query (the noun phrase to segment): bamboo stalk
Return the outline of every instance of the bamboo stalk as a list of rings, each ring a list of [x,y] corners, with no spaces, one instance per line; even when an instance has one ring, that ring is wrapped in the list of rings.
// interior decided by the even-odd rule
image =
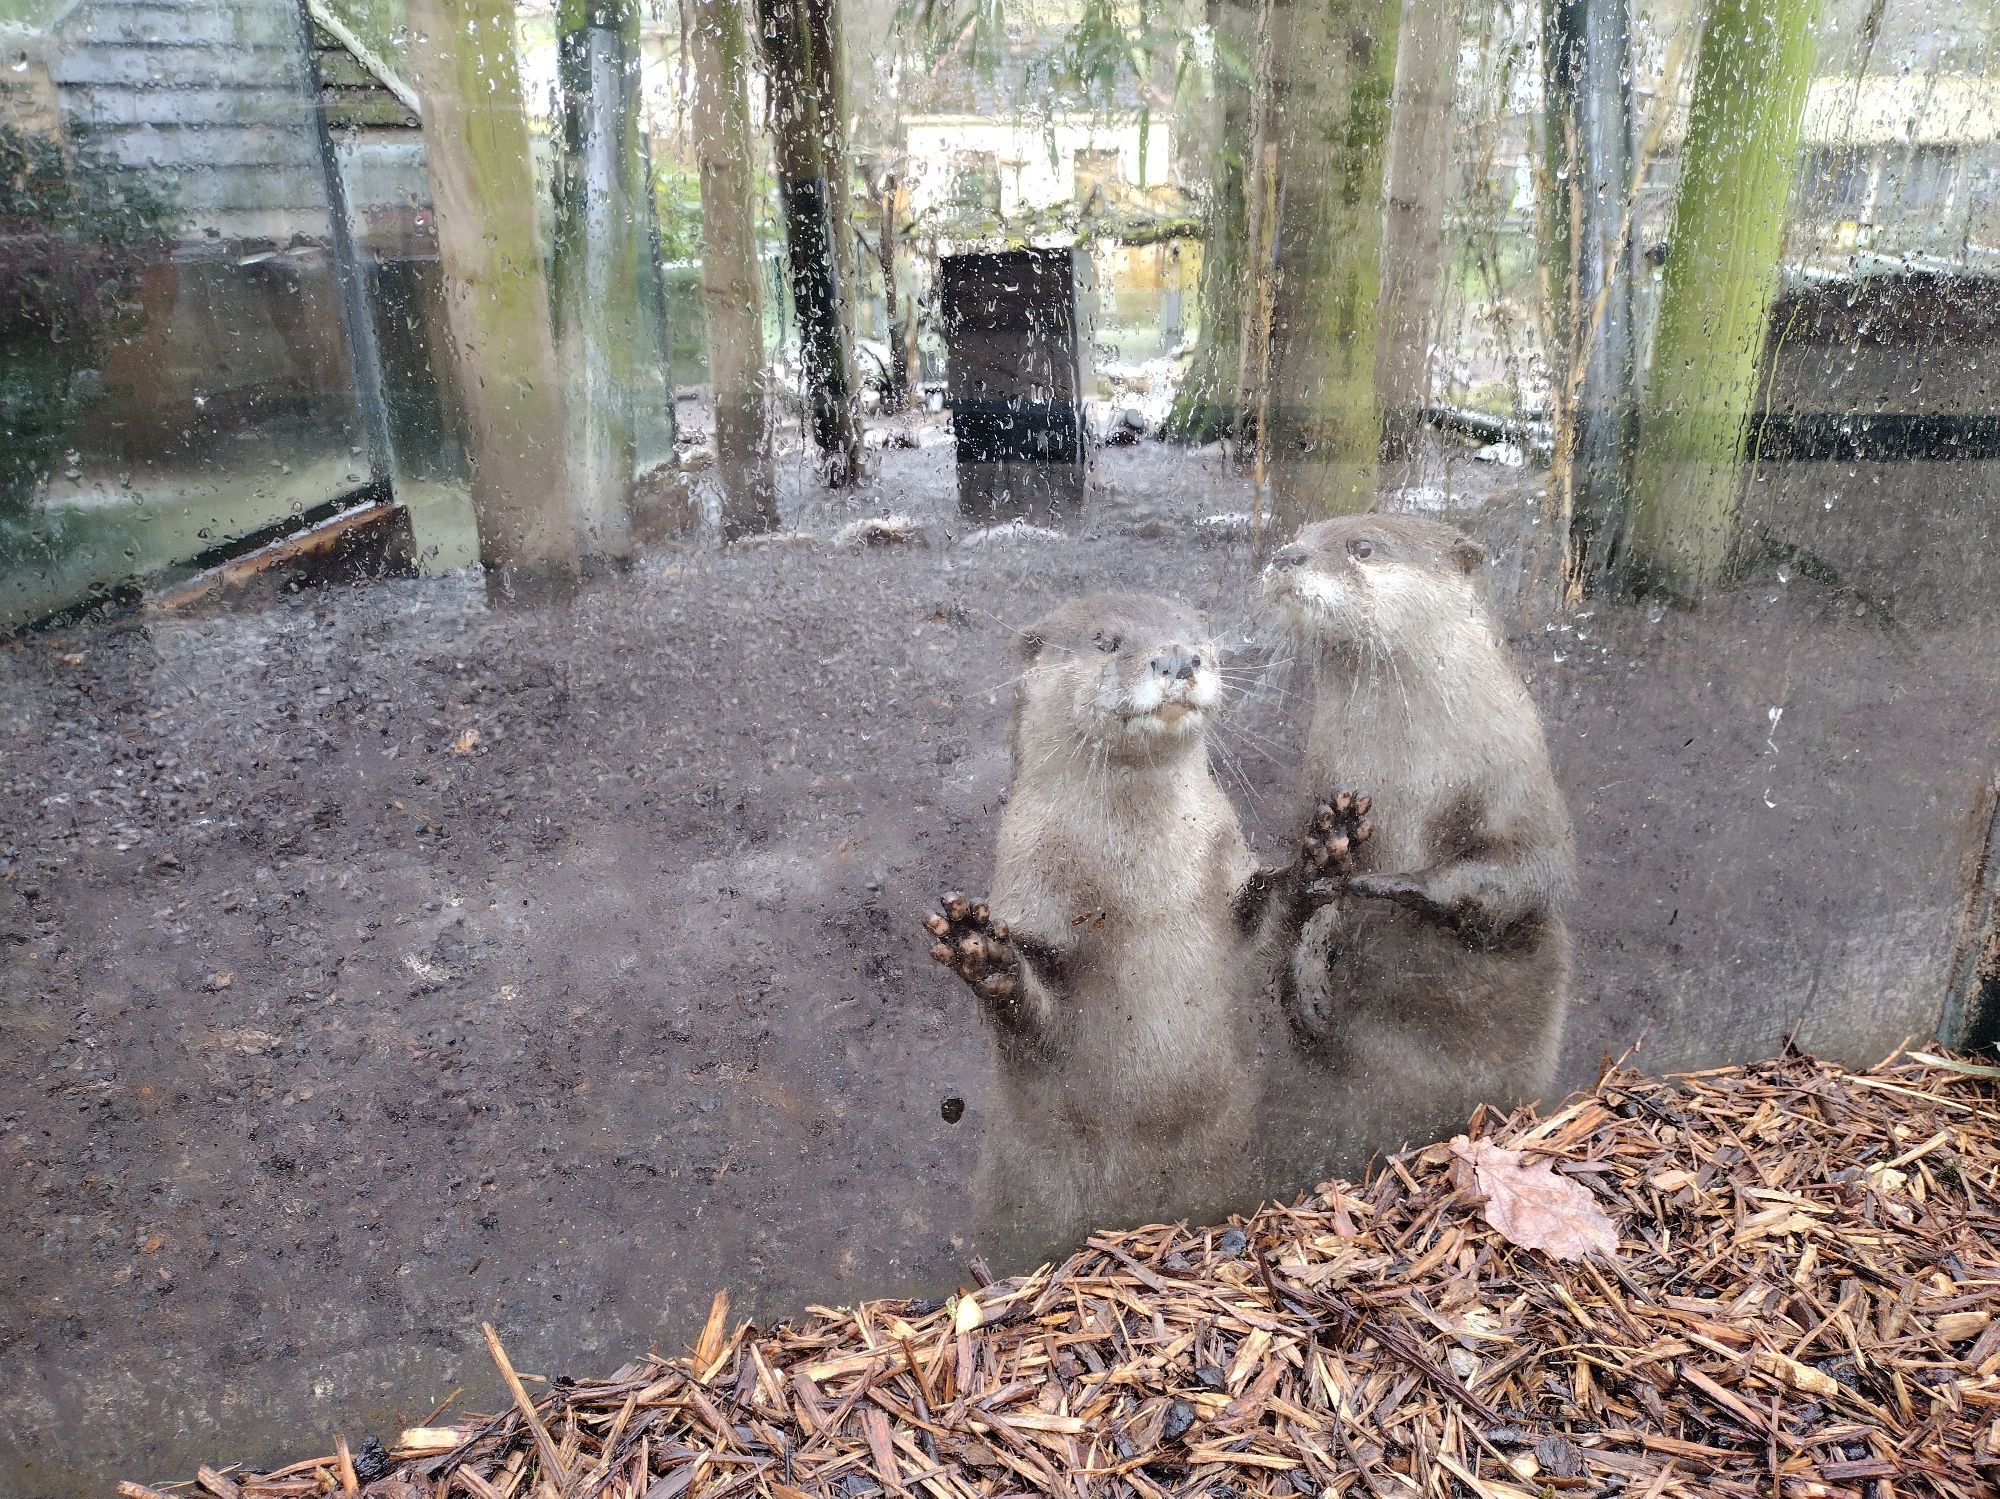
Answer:
[[[1411,4],[1399,34],[1385,183],[1385,221],[1373,381],[1381,418],[1380,455],[1384,462],[1403,462],[1415,455],[1430,397],[1431,347],[1438,328],[1444,259],[1443,225],[1456,136],[1455,82],[1461,29],[1458,3]]]
[[[640,250],[652,212],[639,127],[639,11],[637,0],[562,0],[556,9],[561,117],[554,177],[555,207],[552,299],[558,350],[567,384],[568,453],[584,548],[589,555],[614,560],[629,556],[632,546],[631,501],[636,462],[640,329]]]
[[[501,598],[563,591],[574,583],[578,567],[577,518],[564,458],[564,415],[538,229],[533,172],[515,48],[513,5],[507,0],[406,0],[449,323],[456,381],[467,422],[473,503],[481,556],[493,594]]]
[[[1820,0],[1719,0],[1704,29],[1661,302],[1633,507],[1630,581],[1688,601],[1720,582],[1729,559],[1741,491],[1743,451],[1773,299]]]
[[[714,400],[717,471],[722,489],[721,525],[725,540],[776,529],[779,523],[773,476],[763,328],[762,285],[757,256],[752,170],[754,157],[748,102],[748,53],[743,0],[688,0],[687,33],[693,85],[693,120],[702,209],[701,280],[710,380]]]
[[[1268,438],[1276,519],[1286,529],[1319,515],[1365,511],[1374,503],[1381,426],[1374,381],[1382,266],[1384,177],[1402,0],[1289,0],[1274,9],[1273,100],[1282,221],[1273,231],[1278,274],[1268,383],[1272,402]]]
[[[1246,221],[1245,246],[1249,304],[1240,320],[1236,391],[1238,462],[1243,461],[1244,415],[1249,414],[1250,467],[1253,477],[1252,550],[1263,551],[1263,532],[1268,512],[1268,478],[1267,473],[1271,328],[1275,301],[1276,270],[1271,253],[1276,193],[1276,166],[1271,117],[1272,57],[1274,42],[1273,0],[1259,0],[1252,92],[1250,163],[1246,173]]]

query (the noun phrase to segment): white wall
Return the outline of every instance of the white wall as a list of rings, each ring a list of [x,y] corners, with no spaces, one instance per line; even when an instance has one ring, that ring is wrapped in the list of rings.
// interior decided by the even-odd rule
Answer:
[[[967,153],[991,153],[1000,165],[1002,218],[1066,203],[1074,197],[1074,160],[1077,150],[1119,151],[1121,176],[1127,184],[1157,186],[1169,180],[1171,156],[1170,126],[1154,119],[1145,134],[1143,176],[1141,170],[1141,134],[1138,122],[1108,122],[1094,115],[1056,116],[1046,123],[999,121],[984,116],[935,116],[911,118],[905,122],[912,210],[917,216],[941,210],[949,198],[958,157]]]

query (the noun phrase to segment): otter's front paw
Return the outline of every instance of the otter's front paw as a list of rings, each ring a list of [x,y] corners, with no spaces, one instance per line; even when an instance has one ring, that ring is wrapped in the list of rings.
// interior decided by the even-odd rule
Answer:
[[[1323,878],[1342,879],[1352,874],[1354,866],[1354,849],[1372,836],[1373,827],[1365,818],[1370,806],[1370,797],[1343,792],[1329,802],[1320,804],[1302,842],[1299,858],[1302,871],[1308,879]]]
[[[980,996],[1000,1003],[1013,998],[1019,985],[1020,957],[1010,938],[1007,923],[993,920],[988,905],[954,893],[943,896],[939,911],[926,916],[925,928],[937,939],[930,952],[934,960],[954,971]]]

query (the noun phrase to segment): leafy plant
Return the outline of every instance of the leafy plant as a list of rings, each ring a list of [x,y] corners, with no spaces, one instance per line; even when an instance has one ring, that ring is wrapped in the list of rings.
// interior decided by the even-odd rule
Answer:
[[[1188,85],[1199,47],[1190,44],[1190,19],[1173,0],[1082,0],[1074,19],[1052,47],[1033,49],[1020,75],[1017,104],[1060,96],[1106,115],[1133,113],[1134,105],[1119,99],[1120,86],[1129,80],[1138,85],[1137,113],[1143,123],[1158,104],[1178,100]],[[915,57],[929,69],[954,56],[983,78],[992,79],[1010,53],[1020,53],[1024,38],[1044,36],[1030,5],[1020,0],[899,0],[896,33],[913,40]],[[1233,55],[1214,60],[1222,68],[1242,68],[1243,60]]]
[[[899,0],[895,27],[898,35],[916,39],[919,54],[926,64],[932,65],[957,52],[983,76],[991,78],[1006,51],[1009,31],[1007,0]]]
[[[699,260],[702,224],[699,174],[670,160],[656,163],[653,176],[653,189],[660,236],[660,257],[669,264]]]

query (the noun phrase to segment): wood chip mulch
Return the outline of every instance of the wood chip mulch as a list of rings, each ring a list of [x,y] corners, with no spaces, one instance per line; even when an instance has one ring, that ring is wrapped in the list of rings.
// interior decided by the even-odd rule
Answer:
[[[1454,1178],[1445,1145],[1390,1161],[1369,1177],[1217,1229],[1159,1228],[1099,1236],[1054,1269],[974,1287],[943,1303],[876,1301],[774,1327],[730,1326],[725,1296],[688,1357],[636,1361],[602,1383],[553,1386],[516,1375],[496,1334],[486,1337],[514,1399],[499,1415],[453,1419],[264,1474],[204,1470],[190,1488],[218,1499],[315,1499],[341,1492],[381,1499],[689,1499],[902,1496],[1424,1496],[1520,1499],[1539,1495],[1990,1496],[2000,1491],[2000,1070],[1917,1052],[1858,1075],[1803,1056],[1657,1081],[1621,1069],[1544,1121],[1526,1113],[1474,1129],[1584,1185],[1618,1227],[1619,1254],[1566,1265],[1505,1240]],[[161,1492],[127,1483],[128,1499]]]

